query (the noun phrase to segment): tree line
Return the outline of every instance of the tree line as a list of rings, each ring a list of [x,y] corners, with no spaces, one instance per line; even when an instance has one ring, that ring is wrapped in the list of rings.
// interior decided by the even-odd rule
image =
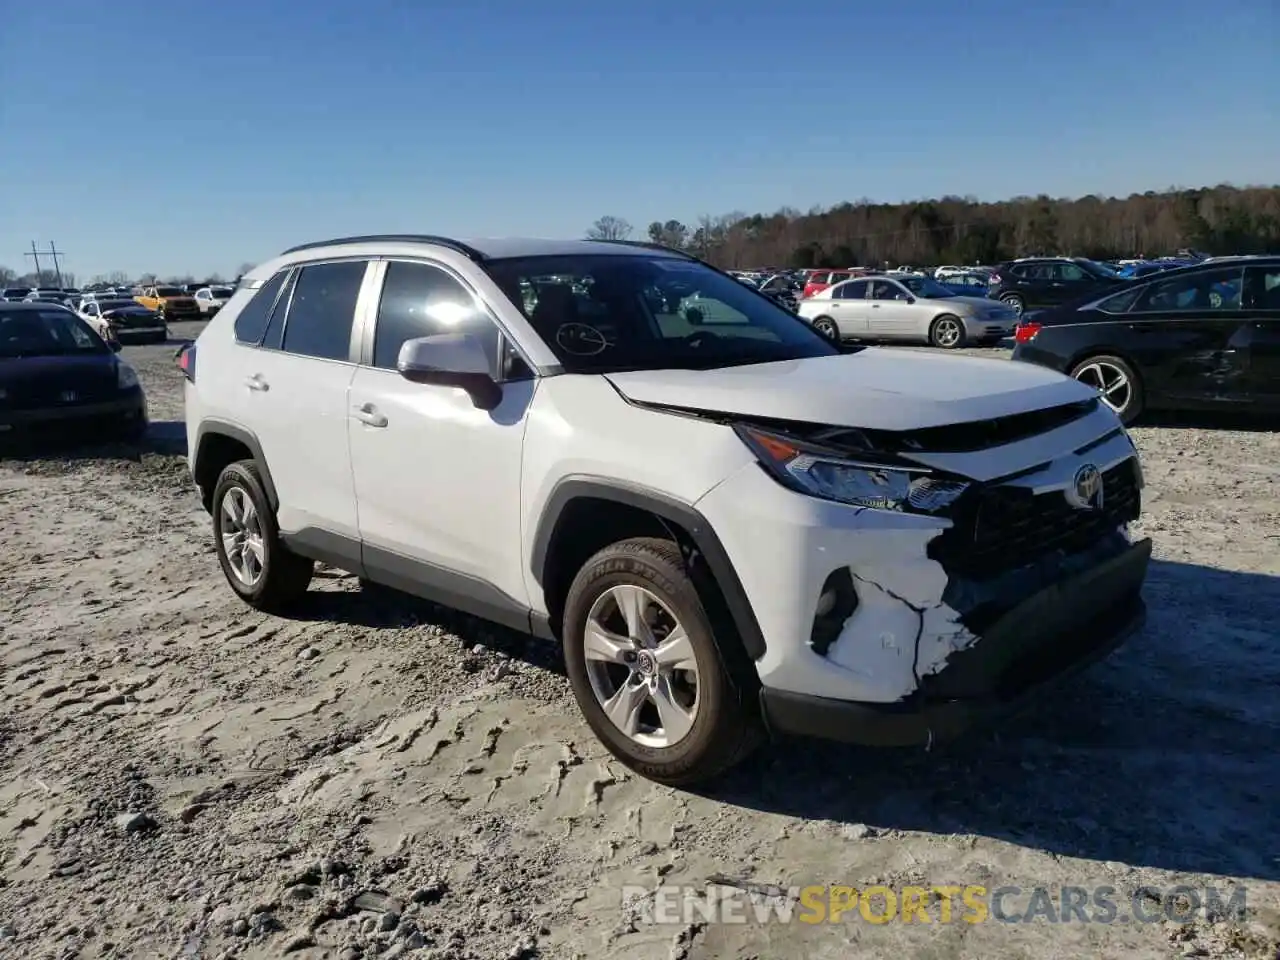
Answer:
[[[722,268],[884,266],[994,263],[1020,256],[1069,255],[1103,259],[1155,257],[1189,249],[1210,254],[1280,253],[1280,186],[1248,187],[1222,186],[1154,191],[1117,198],[1092,195],[1076,199],[1022,196],[999,202],[979,202],[975,197],[950,197],[894,204],[860,200],[804,213],[786,208],[769,215],[737,213],[701,217],[692,225],[674,219],[650,223],[643,239],[690,252]],[[588,229],[587,238],[623,240],[634,238],[634,227],[621,217],[603,216]]]
[[[77,273],[63,269],[60,273],[47,269],[20,274],[11,268],[0,266],[0,288],[9,287],[54,287],[77,288]],[[212,284],[220,284],[225,282],[219,273],[198,277],[189,274],[161,277],[154,273],[144,273],[134,279],[122,271],[113,271],[108,273],[95,275],[88,282],[113,286],[128,286],[136,283],[144,285],[159,283],[176,286],[181,286],[206,281]],[[240,273],[247,272],[251,265],[245,265]]]

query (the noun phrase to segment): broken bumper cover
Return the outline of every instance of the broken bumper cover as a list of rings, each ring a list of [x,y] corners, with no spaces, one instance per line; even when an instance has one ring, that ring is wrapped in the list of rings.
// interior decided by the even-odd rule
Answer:
[[[907,746],[946,742],[975,727],[987,726],[1019,709],[1047,682],[1058,680],[1107,656],[1145,622],[1145,605],[1140,595],[1152,551],[1150,539],[1130,544],[1122,553],[1084,572],[1059,581],[1030,596],[986,628],[977,643],[952,655],[943,669],[927,679],[912,696],[894,703],[852,702],[763,687],[761,693],[762,711],[772,731],[879,746]]]

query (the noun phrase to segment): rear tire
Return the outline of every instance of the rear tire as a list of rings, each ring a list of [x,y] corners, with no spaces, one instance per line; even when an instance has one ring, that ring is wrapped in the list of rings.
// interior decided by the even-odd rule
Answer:
[[[1126,426],[1132,423],[1142,414],[1144,406],[1144,395],[1142,383],[1137,373],[1124,359],[1111,355],[1098,355],[1087,358],[1076,365],[1071,372],[1072,377],[1098,390],[1104,403],[1111,407]]]
[[[1016,316],[1021,318],[1026,308],[1024,299],[1019,294],[1008,294],[1000,296],[999,300],[1014,310]]]
[[[314,562],[291,552],[281,540],[276,519],[255,461],[242,460],[226,466],[219,476],[212,496],[215,549],[225,577],[238,596],[252,607],[267,612],[281,612],[294,604],[307,592],[314,570]]]
[[[593,732],[618,760],[647,779],[675,787],[710,780],[744,758],[760,740],[761,722],[750,691],[732,678],[743,675],[726,663],[722,648],[732,656],[740,647],[738,638],[722,630],[719,646],[709,616],[676,544],[661,539],[637,538],[613,544],[596,553],[576,575],[565,601],[562,632],[566,668],[576,700]],[[678,654],[671,653],[679,630],[685,638]]]
[[[839,342],[840,336],[837,324],[832,318],[825,316],[820,316],[813,320],[812,325],[815,330],[833,342]]]

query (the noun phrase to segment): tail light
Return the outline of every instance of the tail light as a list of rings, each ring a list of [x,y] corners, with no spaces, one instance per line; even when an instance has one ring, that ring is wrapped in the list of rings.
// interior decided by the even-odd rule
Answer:
[[[1031,342],[1037,336],[1041,329],[1042,325],[1037,322],[1019,323],[1015,329],[1015,342],[1020,344]]]
[[[175,363],[189,382],[194,382],[196,369],[196,345],[192,343],[181,347],[175,357]]]

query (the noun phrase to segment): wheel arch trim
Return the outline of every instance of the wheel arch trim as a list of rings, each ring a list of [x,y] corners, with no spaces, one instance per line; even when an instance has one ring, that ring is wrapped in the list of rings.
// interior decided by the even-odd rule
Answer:
[[[222,436],[239,442],[249,450],[257,467],[272,510],[277,510],[279,506],[278,495],[259,441],[252,432],[239,425],[217,419],[209,419],[202,422],[198,428],[194,445],[195,461],[192,465],[193,476],[199,473],[201,460],[207,449],[206,443],[209,438],[215,436]]]
[[[704,560],[722,595],[744,648],[754,662],[765,654],[765,640],[749,599],[727,552],[708,520],[692,505],[641,485],[610,479],[588,476],[569,476],[558,481],[547,499],[538,521],[531,545],[530,560],[533,573],[540,584],[545,583],[550,547],[566,509],[576,500],[587,499],[608,501],[648,512],[662,520],[678,525],[685,531]]]

